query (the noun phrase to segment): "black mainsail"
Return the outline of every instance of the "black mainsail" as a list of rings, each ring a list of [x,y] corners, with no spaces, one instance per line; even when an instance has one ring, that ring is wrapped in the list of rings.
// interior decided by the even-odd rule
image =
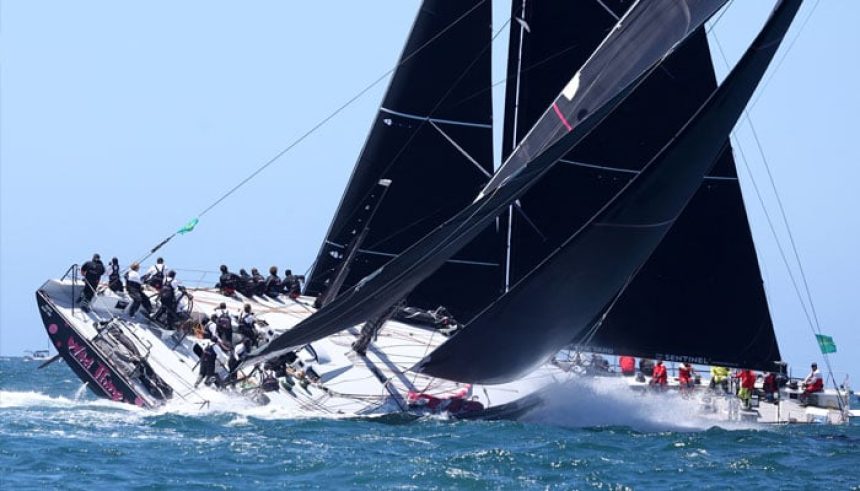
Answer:
[[[328,295],[338,271],[347,271],[342,280],[343,288],[348,288],[386,263],[468,204],[487,182],[493,170],[493,150],[491,84],[491,0],[424,0],[386,94],[309,277],[305,293],[311,295]],[[501,246],[494,229],[487,229],[472,243],[411,292],[408,298],[410,305],[428,308],[444,305],[456,316],[470,317],[498,296]],[[391,181],[385,198],[369,223],[367,200],[374,192],[380,179]],[[367,232],[351,256],[349,248],[363,231]]]
[[[582,349],[610,353],[693,361],[700,363],[768,369],[780,357],[729,142],[724,152],[670,232],[617,301],[600,328]],[[513,284],[527,274],[579,228],[643,168],[700,107],[717,86],[704,28],[699,28],[675,54],[589,136],[520,199],[520,212],[510,215],[509,283]],[[519,142],[521,128],[530,128],[566,81],[565,69],[581,66],[628,8],[628,2],[559,2],[552,5],[526,0],[515,0],[512,6],[512,16],[523,21],[512,25],[506,103],[503,152],[510,152]],[[556,29],[559,19],[569,19],[571,29]]]
[[[632,90],[635,85],[680,43],[703,24],[726,1],[722,0],[654,0],[636,4],[568,83],[507,161],[492,178],[477,200],[383,266],[364,278],[329,305],[256,352],[245,364],[252,363],[262,357],[271,357],[342,330],[379,315],[412,290],[476,237],[505,209],[537,182],[560,159],[587,136]]]
[[[800,5],[802,0],[781,0],[768,21],[747,51],[723,83],[684,127],[636,177],[564,244],[497,301],[466,326],[462,332],[447,341],[416,366],[417,371],[446,379],[482,383],[502,383],[522,376],[548,360],[574,336],[600,324],[603,316],[649,258],[692,199],[708,172],[724,152],[727,139],[780,45]]]

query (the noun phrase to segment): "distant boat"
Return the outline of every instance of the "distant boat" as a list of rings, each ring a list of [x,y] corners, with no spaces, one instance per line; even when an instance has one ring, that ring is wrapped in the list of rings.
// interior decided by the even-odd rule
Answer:
[[[49,350],[37,350],[33,351],[25,351],[24,361],[45,361],[50,359],[51,357]]]

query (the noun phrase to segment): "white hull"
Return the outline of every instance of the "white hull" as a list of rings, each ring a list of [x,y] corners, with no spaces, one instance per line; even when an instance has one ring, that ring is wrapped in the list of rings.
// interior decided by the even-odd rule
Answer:
[[[260,389],[260,377],[249,369],[239,373],[238,378],[250,377],[236,385],[233,393],[302,413],[316,414],[361,415],[387,414],[397,412],[424,413],[427,403],[409,403],[409,392],[422,394],[436,399],[435,411],[442,411],[457,399],[481,404],[491,417],[517,416],[525,410],[517,401],[533,404],[527,397],[548,384],[562,381],[575,376],[549,364],[512,383],[488,386],[462,384],[421,375],[408,371],[414,364],[447,338],[436,330],[389,321],[370,345],[365,356],[357,355],[351,347],[359,332],[358,326],[316,342],[297,353],[306,367],[311,367],[320,377],[320,382],[304,384],[298,383],[288,389],[286,381],[281,377],[279,390],[265,393]],[[190,335],[180,339],[175,331],[163,330],[141,317],[129,318],[121,308],[130,301],[107,290],[93,298],[88,314],[72,304],[72,282],[52,280],[45,283],[40,290],[52,308],[85,340],[92,342],[100,331],[94,325],[115,317],[122,321],[119,326],[147,360],[153,371],[174,390],[174,399],[200,404],[221,399],[232,390],[216,390],[201,384],[196,388],[198,351],[210,342]],[[313,313],[312,298],[286,299],[226,297],[210,289],[189,289],[193,295],[193,312],[210,315],[221,302],[226,302],[229,311],[238,313],[246,302],[251,304],[258,320],[265,321],[276,334],[289,329]],[[128,383],[141,397],[143,406],[156,406],[161,403],[131,378]],[[54,340],[59,353],[71,349],[64,340]],[[226,375],[226,358],[221,358],[218,365],[219,375]],[[108,353],[97,353],[108,363]],[[79,283],[74,290],[77,296],[83,286]],[[90,350],[100,350],[94,343]]]
[[[111,365],[110,355],[93,342],[100,330],[95,325],[115,317],[121,321],[118,325],[146,359],[153,372],[174,391],[172,399],[203,406],[211,402],[238,398],[268,404],[287,414],[361,416],[397,413],[422,414],[429,412],[444,413],[465,401],[480,404],[481,410],[458,411],[452,416],[484,418],[520,418],[541,404],[545,392],[564,393],[556,390],[558,384],[575,384],[582,376],[551,363],[546,364],[525,377],[507,384],[474,386],[430,377],[408,371],[412,366],[447,338],[438,331],[391,321],[386,323],[363,357],[350,348],[359,332],[358,326],[316,342],[297,353],[306,368],[311,367],[320,377],[319,382],[279,379],[279,390],[263,392],[259,373],[238,373],[240,381],[233,389],[219,390],[200,384],[196,387],[198,357],[196,353],[211,342],[193,336],[177,337],[177,332],[164,330],[141,317],[129,318],[122,309],[130,300],[107,290],[94,297],[89,314],[73,306],[73,293],[78,296],[83,285],[66,280],[49,280],[38,292],[49,306],[42,306],[44,320],[57,350],[85,381],[92,370],[81,375],[79,359],[86,359],[79,345],[52,334],[45,312],[51,309],[82,338],[91,344],[88,349]],[[782,390],[777,404],[760,401],[750,410],[744,410],[735,396],[716,396],[700,387],[685,394],[685,398],[695,400],[700,412],[715,421],[743,421],[755,423],[846,423],[850,414],[829,403],[818,406],[801,406],[792,391]],[[236,314],[245,303],[250,303],[259,320],[265,321],[275,334],[288,330],[313,313],[312,298],[286,299],[226,297],[211,289],[189,289],[193,294],[192,311],[209,316],[222,301]],[[163,403],[132,376],[124,376],[118,367],[113,383],[125,382],[137,397],[122,400],[153,408]],[[638,391],[653,393],[647,384],[625,376],[628,387]],[[424,395],[433,402],[410,400],[410,393]],[[226,359],[221,359],[217,369],[221,376],[226,375]],[[666,391],[678,392],[677,382],[671,381]],[[111,384],[99,379],[98,384]],[[70,356],[75,349],[78,357]]]

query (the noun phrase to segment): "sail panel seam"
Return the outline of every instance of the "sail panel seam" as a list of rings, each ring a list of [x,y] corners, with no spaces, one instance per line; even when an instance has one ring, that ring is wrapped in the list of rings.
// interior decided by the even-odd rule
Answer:
[[[560,159],[559,162],[575,166],[618,172],[633,174],[639,174],[640,171],[632,169],[621,168],[615,167],[603,166],[576,161],[565,159]],[[737,181],[738,177],[726,176],[705,176],[704,180],[716,180]]]
[[[500,265],[497,263],[478,261],[466,260],[450,259],[445,262],[472,265],[493,267],[497,267]],[[366,254],[389,257],[396,257],[397,254],[383,252],[365,249],[360,249],[357,251]]]
[[[598,222],[593,223],[596,226],[604,227],[627,228],[654,228],[661,227],[667,225],[671,225],[677,218],[673,218],[671,219],[659,222],[646,224],[628,224],[620,223]]]
[[[492,129],[492,124],[470,122],[436,118],[428,116],[424,116],[405,113],[389,109],[384,107],[380,107],[380,111],[389,114],[410,119],[422,121],[427,121],[432,123],[447,124],[460,126],[484,128],[487,129]]]

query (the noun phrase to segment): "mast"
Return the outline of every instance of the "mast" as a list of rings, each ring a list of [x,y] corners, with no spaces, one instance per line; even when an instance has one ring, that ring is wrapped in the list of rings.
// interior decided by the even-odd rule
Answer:
[[[509,73],[512,65],[512,53],[517,53],[514,71],[515,82],[513,92],[513,100],[506,98],[506,107],[513,107],[512,116],[505,112],[505,127],[511,124],[511,142],[503,141],[503,159],[515,150],[519,141],[518,137],[519,107],[523,54],[523,43],[528,23],[526,13],[527,0],[523,0],[518,4],[517,0],[512,0],[512,18],[517,21],[511,24],[509,55]],[[512,204],[508,209],[506,230],[504,292],[509,291],[511,280],[511,268],[512,252],[511,248],[514,216],[514,208]]]

